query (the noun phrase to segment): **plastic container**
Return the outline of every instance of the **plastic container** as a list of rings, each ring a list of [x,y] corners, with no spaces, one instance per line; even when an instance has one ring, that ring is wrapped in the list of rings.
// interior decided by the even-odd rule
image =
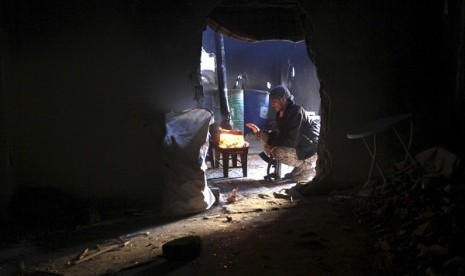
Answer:
[[[253,123],[262,129],[267,125],[268,121],[269,99],[269,93],[263,90],[259,90],[246,89],[244,92],[244,123]],[[249,133],[252,131],[246,127],[245,133]]]
[[[228,92],[228,101],[231,115],[231,119],[233,124],[233,129],[240,130],[244,133],[244,90],[240,89],[229,89]]]

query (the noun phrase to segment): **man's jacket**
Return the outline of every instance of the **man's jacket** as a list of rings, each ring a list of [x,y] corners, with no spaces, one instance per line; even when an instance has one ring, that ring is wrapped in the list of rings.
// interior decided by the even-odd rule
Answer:
[[[278,112],[276,115],[277,128],[275,131],[271,132],[268,138],[268,144],[273,147],[282,146],[296,148],[297,157],[301,160],[306,159],[315,154],[319,135],[319,125],[310,119],[303,107],[297,105],[293,100],[288,100],[288,103],[284,111],[284,115],[281,119]]]

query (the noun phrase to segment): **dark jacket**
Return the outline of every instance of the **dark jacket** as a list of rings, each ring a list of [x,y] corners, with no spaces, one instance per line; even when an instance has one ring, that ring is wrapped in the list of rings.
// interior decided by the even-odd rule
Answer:
[[[278,112],[276,115],[277,129],[270,134],[268,140],[268,144],[274,147],[277,146],[283,146],[296,148],[297,157],[301,160],[306,159],[315,154],[319,135],[319,125],[310,119],[306,112],[302,107],[298,105],[292,100],[288,100],[287,106],[284,111],[284,115],[281,119]]]

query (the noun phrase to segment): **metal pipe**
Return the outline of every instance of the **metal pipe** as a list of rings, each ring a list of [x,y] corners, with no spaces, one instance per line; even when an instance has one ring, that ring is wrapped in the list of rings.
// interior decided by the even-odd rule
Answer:
[[[228,99],[227,79],[225,55],[223,35],[216,33],[215,34],[216,61],[218,84],[219,101],[222,117],[223,118],[220,124],[221,127],[225,129],[232,129],[232,125],[231,116]]]

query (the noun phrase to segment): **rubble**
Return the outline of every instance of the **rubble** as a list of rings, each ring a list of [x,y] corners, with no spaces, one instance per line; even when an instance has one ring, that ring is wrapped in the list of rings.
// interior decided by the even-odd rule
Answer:
[[[409,275],[413,272],[430,275],[463,275],[465,271],[464,251],[465,241],[464,237],[465,227],[463,216],[465,212],[463,167],[458,165],[461,159],[456,159],[457,162],[451,162],[453,158],[449,156],[448,163],[453,165],[454,173],[449,169],[438,170],[438,166],[434,166],[435,173],[431,170],[432,166],[427,164],[446,164],[439,161],[418,163],[393,175],[388,182],[365,186],[360,190],[349,195],[335,195],[328,200],[334,205],[349,208],[358,218],[358,223],[370,227],[377,238],[377,242],[374,246],[384,257],[383,271],[396,275]],[[421,156],[428,155],[423,152]],[[443,155],[440,160],[445,160]]]
[[[73,266],[92,259],[100,255],[110,251],[119,249],[124,247],[128,245],[130,241],[123,241],[125,242],[121,242],[110,244],[105,246],[101,246],[97,245],[95,250],[91,252],[90,253],[88,248],[84,249],[81,253],[72,260],[70,260],[67,264],[67,266]]]
[[[186,262],[191,261],[197,258],[200,254],[203,246],[201,237],[196,235],[191,235],[172,240],[162,245],[163,257],[169,262]]]
[[[237,192],[238,188],[234,188],[231,192],[227,198],[227,201],[228,203],[232,203],[236,202],[237,198]]]

